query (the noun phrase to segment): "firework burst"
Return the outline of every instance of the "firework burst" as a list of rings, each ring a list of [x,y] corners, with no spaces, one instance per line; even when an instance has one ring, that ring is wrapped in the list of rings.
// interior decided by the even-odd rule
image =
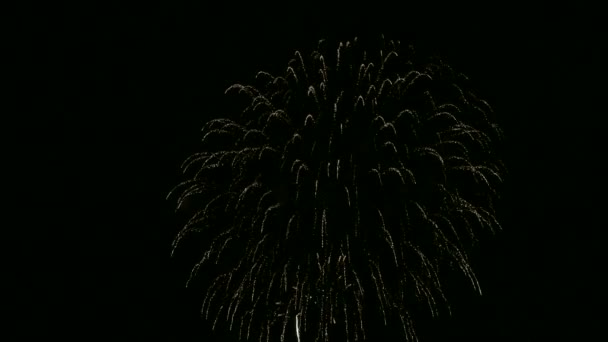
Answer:
[[[174,241],[174,249],[190,233],[202,234],[201,259],[192,269],[191,279],[203,270],[210,279],[205,288],[201,314],[214,324],[224,324],[243,339],[268,340],[293,338],[326,342],[339,333],[348,340],[366,340],[368,322],[380,318],[383,324],[398,323],[408,341],[416,339],[413,317],[423,303],[434,317],[441,308],[448,308],[441,281],[442,268],[451,267],[461,271],[480,294],[481,290],[466,253],[481,231],[500,229],[493,210],[503,170],[493,151],[501,133],[493,122],[491,106],[466,89],[466,79],[439,60],[419,64],[411,62],[412,50],[400,49],[399,42],[381,40],[380,47],[368,52],[357,39],[342,43],[329,53],[321,48],[306,57],[297,51],[281,76],[259,71],[253,85],[234,84],[226,90],[227,95],[244,97],[248,104],[237,116],[210,120],[203,128],[203,151],[185,160],[183,170],[192,176],[176,187],[178,208],[190,197],[200,202],[200,210],[191,217]]]

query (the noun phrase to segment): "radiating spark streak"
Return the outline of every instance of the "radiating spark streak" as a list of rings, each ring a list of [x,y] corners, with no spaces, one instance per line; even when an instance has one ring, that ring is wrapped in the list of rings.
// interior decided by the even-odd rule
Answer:
[[[326,233],[327,226],[326,209],[323,209],[322,213],[321,230],[321,245],[322,249],[324,248],[326,239],[327,237],[327,231]]]
[[[340,159],[337,159],[336,166],[336,180],[339,180],[340,166]]]
[[[344,186],[344,187],[346,194],[347,203],[349,208],[351,207],[351,205],[350,194],[347,186]]]
[[[398,266],[399,264],[396,251],[395,249],[395,245],[393,241],[392,235],[390,233],[387,229],[384,220],[384,218],[379,208],[378,210],[378,214],[381,220],[381,226],[385,236],[385,239],[391,250],[394,257],[395,265]]]
[[[285,239],[288,239],[291,228],[294,223],[296,219],[296,215],[295,214],[291,216],[287,225],[287,229],[285,235]]]
[[[357,99],[356,103],[355,104],[355,108],[363,109],[361,108],[364,107],[365,107],[365,102],[364,98],[360,95]]]
[[[378,169],[376,168],[374,168],[369,171],[372,173],[373,173],[378,182],[379,187],[382,188],[383,186],[382,178],[380,173]]]
[[[300,342],[300,324],[299,320],[301,315],[301,313],[297,313],[295,319],[295,325],[297,341]]]
[[[376,290],[376,294],[378,298],[385,326],[387,324],[386,317],[385,304],[383,299],[384,299],[382,292],[383,292],[383,288],[381,284],[379,282],[376,272],[376,271],[371,264],[370,266],[371,270],[370,274],[374,282],[374,283]]]
[[[263,233],[266,226],[266,223],[269,217],[270,213],[274,211],[281,206],[278,203],[276,204],[271,206],[265,211],[264,218],[262,222],[261,228],[260,232]]]

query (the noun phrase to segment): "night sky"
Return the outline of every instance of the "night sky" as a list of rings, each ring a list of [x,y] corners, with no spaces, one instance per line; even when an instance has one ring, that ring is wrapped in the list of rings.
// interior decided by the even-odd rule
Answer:
[[[180,179],[179,164],[198,148],[202,123],[222,112],[222,92],[232,83],[249,81],[258,70],[282,71],[296,49],[310,49],[323,37],[343,39],[381,33],[413,45],[421,52],[442,54],[454,68],[468,75],[495,109],[507,137],[504,158],[510,172],[499,212],[505,232],[483,242],[471,258],[485,294],[481,298],[464,286],[453,300],[453,316],[423,323],[420,341],[532,341],[579,336],[587,333],[601,319],[585,313],[601,295],[586,299],[602,275],[594,263],[603,251],[597,230],[606,227],[600,222],[605,152],[600,152],[606,133],[600,117],[608,114],[600,102],[606,93],[602,39],[599,16],[563,8],[559,17],[539,10],[490,9],[479,14],[470,10],[402,8],[331,10],[324,7],[259,7],[228,2],[220,6],[191,1],[174,1],[145,7],[112,5],[64,8],[64,31],[48,37],[48,50],[60,64],[58,96],[52,103],[63,113],[65,166],[63,190],[70,208],[58,263],[69,266],[62,272],[49,270],[45,277],[62,276],[48,285],[40,278],[32,317],[65,317],[58,320],[45,320],[39,332],[56,332],[68,339],[87,341],[102,337],[112,340],[227,341],[198,319],[201,294],[183,288],[190,266],[169,258],[171,240],[179,227],[179,215],[173,214],[174,202],[164,200],[167,193]]]

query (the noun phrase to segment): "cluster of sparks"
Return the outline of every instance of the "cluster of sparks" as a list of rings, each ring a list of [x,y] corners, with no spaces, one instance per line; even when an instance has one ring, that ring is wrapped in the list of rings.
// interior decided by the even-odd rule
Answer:
[[[201,314],[214,324],[225,324],[243,339],[265,341],[294,338],[310,341],[329,341],[339,331],[347,341],[366,340],[367,322],[380,316],[383,323],[399,322],[408,341],[416,340],[413,321],[413,308],[422,302],[435,317],[441,307],[448,307],[440,279],[443,265],[459,269],[478,292],[482,293],[465,250],[477,240],[477,231],[500,229],[493,209],[502,173],[501,163],[493,157],[493,147],[501,132],[491,120],[492,108],[460,85],[464,78],[439,61],[418,66],[402,57],[399,42],[383,40],[376,55],[368,54],[357,40],[338,44],[337,53],[328,54],[320,49],[306,58],[298,51],[281,77],[259,71],[255,85],[234,84],[226,92],[245,97],[249,105],[236,117],[211,120],[203,128],[203,152],[192,155],[183,164],[184,172],[193,176],[176,187],[178,208],[190,197],[203,203],[174,240],[174,249],[189,233],[202,233],[201,260],[192,268],[191,279],[203,271],[210,278],[205,289]]]

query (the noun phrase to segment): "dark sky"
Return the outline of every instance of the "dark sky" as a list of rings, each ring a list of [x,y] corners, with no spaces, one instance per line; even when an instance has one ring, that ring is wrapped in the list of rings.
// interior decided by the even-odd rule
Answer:
[[[179,178],[179,163],[197,148],[200,129],[208,116],[221,115],[220,97],[229,84],[248,80],[260,69],[281,70],[296,48],[308,48],[324,37],[343,39],[383,32],[402,41],[413,43],[420,51],[443,54],[456,68],[473,78],[500,116],[508,140],[504,158],[511,171],[502,207],[505,232],[481,246],[475,261],[485,294],[479,299],[465,291],[455,302],[455,317],[429,323],[430,340],[531,341],[560,336],[577,336],[593,325],[583,293],[590,293],[586,279],[600,279],[590,261],[598,259],[602,247],[597,234],[603,172],[600,148],[606,135],[601,115],[606,115],[606,106],[598,106],[606,93],[602,38],[599,16],[563,8],[558,17],[539,10],[489,9],[483,14],[463,9],[356,8],[341,11],[318,7],[259,7],[228,2],[220,7],[193,1],[175,1],[143,7],[111,5],[64,8],[66,31],[52,35],[46,44],[62,70],[50,72],[61,78],[59,99],[51,102],[64,113],[65,191],[71,209],[60,262],[70,266],[62,280],[37,288],[42,294],[35,315],[57,316],[57,308],[68,316],[59,323],[47,323],[46,328],[83,341],[103,336],[121,339],[176,341],[209,341],[207,326],[197,321],[198,295],[182,289],[186,267],[168,259],[170,241],[177,228],[172,203],[163,199]]]

